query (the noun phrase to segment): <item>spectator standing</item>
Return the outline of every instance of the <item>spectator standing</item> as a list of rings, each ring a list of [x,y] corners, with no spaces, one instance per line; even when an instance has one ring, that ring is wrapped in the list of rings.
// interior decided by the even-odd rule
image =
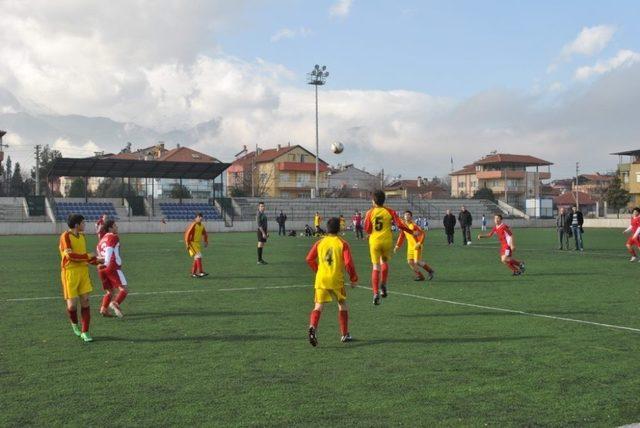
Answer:
[[[482,231],[486,231],[487,229],[487,221],[485,215],[486,214],[483,214],[481,220],[481,229]]]
[[[356,239],[364,239],[363,231],[362,216],[361,212],[359,211],[355,211],[353,218],[352,216],[352,220],[354,227],[354,228],[356,235]]]
[[[571,228],[571,216],[567,214],[564,208],[560,208],[559,214],[556,219],[556,223],[557,231],[559,242],[559,250],[569,249],[569,239],[572,233]]]
[[[276,221],[279,227],[278,235],[286,236],[286,222],[287,218],[286,214],[283,213],[283,211],[280,211],[279,215],[277,216]]]
[[[472,217],[471,213],[467,210],[465,206],[461,206],[461,210],[458,217],[458,221],[459,221],[463,236],[463,245],[471,245],[471,235]]]
[[[443,219],[443,223],[445,231],[447,238],[448,245],[452,245],[454,242],[454,237],[456,221],[456,217],[451,212],[451,210],[447,209],[446,214]]]
[[[578,210],[577,206],[572,206],[572,212],[569,216],[571,222],[570,224],[572,233],[575,239],[576,251],[584,251],[582,234],[584,233],[582,225],[584,221],[582,212]]]

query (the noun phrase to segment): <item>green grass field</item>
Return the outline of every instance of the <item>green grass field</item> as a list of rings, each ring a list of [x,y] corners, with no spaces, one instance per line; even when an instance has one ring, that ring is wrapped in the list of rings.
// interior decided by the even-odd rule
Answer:
[[[205,269],[212,275],[204,279],[188,278],[190,263],[178,234],[121,236],[124,268],[132,293],[123,304],[124,320],[99,318],[97,298],[92,299],[92,344],[84,344],[72,334],[60,296],[57,236],[0,237],[0,426],[91,426],[242,425],[361,426],[420,425],[475,426],[487,424],[503,426],[612,426],[640,422],[640,289],[638,279],[640,264],[629,263],[620,230],[586,230],[584,254],[557,251],[553,230],[516,229],[517,255],[527,261],[527,275],[514,279],[498,261],[496,240],[476,242],[471,247],[447,247],[440,229],[428,237],[424,256],[437,272],[434,282],[414,283],[401,253],[391,261],[390,295],[381,306],[373,307],[369,287],[370,268],[366,242],[350,240],[362,286],[349,291],[351,344],[339,342],[336,305],[329,305],[320,322],[318,348],[310,347],[306,334],[313,296],[311,273],[303,260],[313,240],[272,236],[264,255],[268,266],[255,265],[255,234],[215,234],[204,256]],[[579,320],[632,328],[636,331],[572,321]],[[93,267],[94,295],[101,293]],[[490,308],[512,309],[527,315]]]

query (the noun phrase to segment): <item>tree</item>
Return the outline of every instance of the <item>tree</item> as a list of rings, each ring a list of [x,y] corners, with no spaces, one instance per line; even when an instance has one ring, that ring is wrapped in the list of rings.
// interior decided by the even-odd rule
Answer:
[[[8,156],[6,161],[6,165],[5,178],[3,183],[4,187],[4,191],[5,195],[9,196],[11,192],[10,185],[11,180],[12,176],[12,161],[10,156]]]
[[[125,184],[122,179],[118,178],[104,178],[99,184],[95,192],[95,197],[108,198],[112,198],[134,196],[138,196],[134,188],[129,189],[128,184]]]
[[[0,197],[5,196],[4,187],[4,183],[6,179],[4,168],[3,164],[0,161]]]
[[[183,185],[179,184],[175,184],[170,194],[170,197],[174,199],[191,199],[192,197],[191,193],[187,187]]]
[[[77,177],[79,178],[75,178],[71,184],[68,194],[68,197],[84,197],[85,195],[85,187],[86,189],[84,178]]]
[[[10,189],[9,196],[24,196],[23,192],[24,186],[24,180],[22,176],[21,168],[19,162],[16,162],[11,179],[10,184]]]
[[[606,191],[605,190],[604,198],[608,205],[616,211],[619,219],[619,210],[627,206],[631,199],[629,192],[622,187],[622,183],[620,179],[619,170],[614,177]]]
[[[495,202],[495,196],[493,192],[490,188],[481,188],[477,190],[473,196],[473,199],[480,199],[489,200],[493,202]]]
[[[49,171],[51,166],[56,159],[62,157],[62,154],[58,150],[52,149],[46,144],[42,149],[40,156],[40,162],[39,175],[40,187],[41,191],[48,188],[48,179],[47,175]],[[31,177],[34,181],[36,178],[36,167],[34,166],[31,170]]]

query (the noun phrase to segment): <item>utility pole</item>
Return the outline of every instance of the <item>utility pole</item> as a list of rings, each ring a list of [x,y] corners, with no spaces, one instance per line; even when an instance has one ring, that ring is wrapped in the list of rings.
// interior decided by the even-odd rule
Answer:
[[[575,195],[576,206],[579,211],[580,206],[579,205],[579,193],[578,189],[579,169],[579,162],[576,162],[576,181],[575,188],[576,186]]]
[[[315,125],[316,137],[315,170],[315,198],[319,198],[319,136],[318,113],[318,86],[322,86],[326,83],[326,79],[329,75],[329,71],[326,71],[327,67],[316,64],[313,70],[308,75],[308,81],[307,83],[315,86]]]
[[[40,153],[41,145],[36,145],[35,148],[36,169],[35,172],[35,195],[38,196],[40,195]]]

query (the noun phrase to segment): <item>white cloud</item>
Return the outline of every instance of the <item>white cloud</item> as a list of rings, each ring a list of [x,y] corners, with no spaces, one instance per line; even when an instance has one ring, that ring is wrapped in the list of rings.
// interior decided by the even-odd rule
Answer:
[[[568,58],[575,54],[590,56],[599,53],[608,45],[616,30],[615,27],[606,25],[599,25],[592,27],[584,27],[575,39],[570,43],[564,46],[561,53],[563,58]]]
[[[640,61],[640,54],[630,50],[620,50],[615,56],[605,61],[598,61],[594,66],[584,66],[577,69],[574,76],[576,80],[586,80],[595,75],[600,75],[611,71],[621,67],[629,66]]]
[[[275,43],[280,41],[284,39],[292,39],[298,37],[304,38],[311,34],[311,30],[305,27],[301,27],[298,29],[294,29],[284,28],[279,30],[270,37],[270,41]]]
[[[329,12],[330,16],[335,17],[345,17],[349,15],[353,1],[354,0],[338,0],[330,7]]]
[[[68,157],[88,157],[93,156],[95,152],[102,151],[93,141],[88,141],[84,143],[78,144],[64,138],[58,138],[51,146],[52,148],[61,152],[63,156]]]

